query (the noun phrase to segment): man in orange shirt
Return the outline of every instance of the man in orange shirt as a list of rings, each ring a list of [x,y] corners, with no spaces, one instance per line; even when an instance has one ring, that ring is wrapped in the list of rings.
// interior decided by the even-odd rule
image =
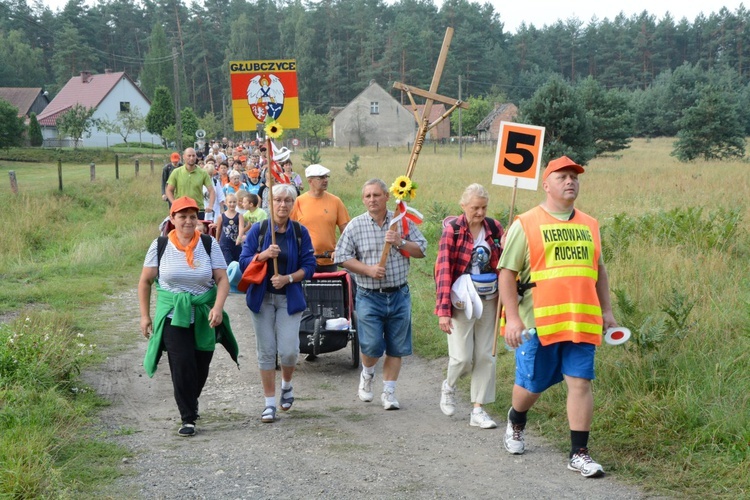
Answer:
[[[340,198],[327,192],[330,170],[318,164],[312,164],[306,168],[305,173],[309,186],[309,190],[296,198],[290,218],[299,222],[308,229],[312,242],[317,260],[316,272],[329,272],[336,271],[337,267],[333,262],[333,254],[336,244],[336,228],[338,227],[340,235],[350,220],[348,212]]]

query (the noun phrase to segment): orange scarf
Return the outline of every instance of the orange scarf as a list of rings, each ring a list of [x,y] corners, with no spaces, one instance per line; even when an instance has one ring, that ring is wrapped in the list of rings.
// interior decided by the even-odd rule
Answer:
[[[236,194],[240,189],[241,183],[237,183],[235,184],[230,182],[229,184],[234,190]]]
[[[221,175],[221,182],[222,186],[228,185],[230,181],[229,180],[228,175]]]
[[[191,268],[195,268],[195,265],[193,264],[194,254],[194,250],[197,244],[200,237],[200,232],[196,230],[191,240],[187,246],[183,246],[180,242],[176,234],[176,230],[172,230],[168,235],[169,239],[175,247],[179,250],[184,252],[186,256],[187,263]]]

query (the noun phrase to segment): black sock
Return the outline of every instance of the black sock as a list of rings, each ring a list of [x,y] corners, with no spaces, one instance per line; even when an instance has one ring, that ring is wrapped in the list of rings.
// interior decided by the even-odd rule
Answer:
[[[522,428],[526,426],[527,420],[527,411],[523,412],[519,412],[511,407],[509,414],[509,419],[512,424],[521,426]]]
[[[578,431],[570,430],[571,443],[571,447],[570,458],[581,449],[587,450],[587,445],[589,437],[589,431]]]

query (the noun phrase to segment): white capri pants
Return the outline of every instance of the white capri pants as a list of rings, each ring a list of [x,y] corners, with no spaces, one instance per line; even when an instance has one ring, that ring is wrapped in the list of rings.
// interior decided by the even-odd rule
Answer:
[[[450,386],[455,386],[459,378],[467,374],[471,373],[471,402],[482,404],[493,403],[495,399],[496,357],[492,355],[493,348],[495,319],[498,302],[498,295],[491,299],[483,301],[483,315],[478,319],[468,319],[462,310],[453,310],[451,334],[447,335],[449,355],[449,363],[447,373],[447,381]]]

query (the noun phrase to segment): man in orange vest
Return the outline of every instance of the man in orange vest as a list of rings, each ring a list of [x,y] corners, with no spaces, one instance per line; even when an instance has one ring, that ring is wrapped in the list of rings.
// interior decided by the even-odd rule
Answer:
[[[500,262],[499,286],[506,319],[504,334],[506,344],[515,350],[516,372],[504,443],[506,450],[514,455],[525,452],[524,432],[527,412],[546,389],[564,380],[568,388],[567,409],[571,438],[571,450],[568,468],[588,477],[603,476],[603,467],[591,459],[588,450],[589,433],[593,416],[593,399],[594,359],[596,347],[601,344],[603,330],[617,326],[610,303],[608,276],[602,260],[599,228],[596,220],[574,208],[579,189],[579,176],[585,169],[565,156],[549,162],[543,176],[542,186],[546,193],[545,201],[517,218],[510,227]]]

